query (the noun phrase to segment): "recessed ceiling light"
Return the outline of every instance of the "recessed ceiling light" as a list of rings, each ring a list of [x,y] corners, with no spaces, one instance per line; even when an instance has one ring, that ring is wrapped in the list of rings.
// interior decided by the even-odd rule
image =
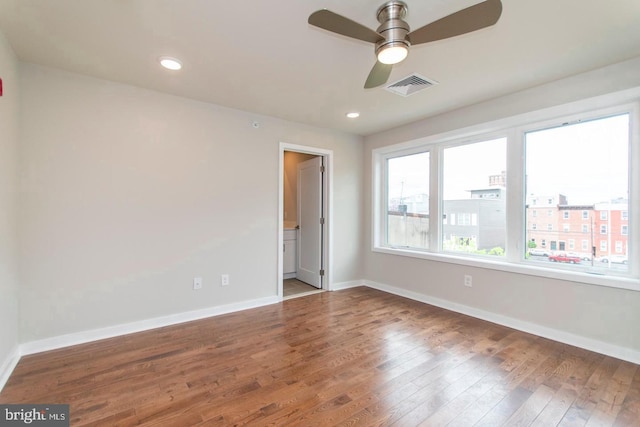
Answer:
[[[346,114],[346,117],[352,119],[358,118],[360,115],[360,113],[358,112],[350,112]]]
[[[159,58],[160,64],[165,68],[171,70],[179,70],[183,67],[181,63],[178,59],[170,57],[164,56]]]

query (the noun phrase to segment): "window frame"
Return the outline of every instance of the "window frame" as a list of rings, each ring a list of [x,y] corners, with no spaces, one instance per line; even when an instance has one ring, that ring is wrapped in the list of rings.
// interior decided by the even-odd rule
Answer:
[[[374,182],[374,187],[382,188],[382,194],[377,204],[377,209],[373,208],[374,216],[374,223],[377,224],[377,228],[381,233],[376,232],[372,233],[374,245],[382,245],[382,239],[386,239],[388,228],[387,211],[388,213],[387,205],[389,198],[387,182],[389,177],[386,165],[388,160],[394,158],[415,155],[413,154],[429,153],[429,158],[430,168],[433,166],[433,153],[430,147],[417,146],[419,147],[405,147],[405,149],[389,152],[381,158],[383,164],[374,165],[374,176],[378,176],[378,180]],[[431,229],[432,231],[431,212],[432,212],[431,195],[429,201],[429,248],[432,248]],[[430,169],[429,179],[429,189],[431,189],[431,183],[433,176]],[[385,246],[389,249],[396,250],[405,248],[399,247]],[[419,250],[416,248],[410,248],[413,250]]]
[[[526,260],[526,219],[524,175],[525,165],[525,133],[568,123],[592,120],[622,114],[629,114],[629,204],[628,208],[629,228],[628,250],[630,254],[640,249],[640,233],[633,233],[634,227],[640,227],[640,185],[634,184],[640,182],[640,89],[585,100],[433,135],[418,139],[372,149],[372,239],[371,250],[375,252],[512,272],[516,273],[640,291],[640,256],[629,257],[628,271],[620,274],[612,273],[597,273],[584,270],[569,270],[556,265],[548,266]],[[442,226],[441,215],[443,148],[480,142],[501,137],[507,137],[506,245],[504,257],[487,257],[442,251]],[[390,248],[381,241],[387,230],[381,228],[382,206],[387,197],[381,190],[384,177],[382,162],[387,158],[425,151],[430,151],[429,249],[420,251],[404,248]]]

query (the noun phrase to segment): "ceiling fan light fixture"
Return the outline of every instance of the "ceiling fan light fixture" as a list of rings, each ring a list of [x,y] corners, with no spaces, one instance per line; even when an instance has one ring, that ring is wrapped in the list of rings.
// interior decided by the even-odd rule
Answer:
[[[389,44],[382,47],[377,53],[377,58],[380,63],[391,65],[396,64],[402,61],[406,58],[408,54],[408,50],[407,46],[403,43],[396,44]]]
[[[458,11],[411,31],[409,24],[404,20],[407,14],[408,8],[407,4],[400,0],[388,0],[378,8],[376,18],[380,24],[375,31],[350,19],[325,9],[314,12],[308,17],[308,23],[317,27],[340,35],[375,44],[375,53],[377,60],[365,81],[364,88],[369,89],[377,87],[386,83],[392,71],[393,65],[402,61],[407,57],[410,46],[432,42],[462,35],[494,25],[500,18],[502,11],[502,0],[484,0],[474,5]]]
[[[164,56],[159,58],[159,61],[162,66],[167,69],[176,71],[181,69],[182,68],[182,64],[181,63],[178,59],[170,57]]]

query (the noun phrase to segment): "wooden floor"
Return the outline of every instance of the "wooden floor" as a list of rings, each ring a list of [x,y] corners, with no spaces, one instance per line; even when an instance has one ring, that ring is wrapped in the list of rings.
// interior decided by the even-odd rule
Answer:
[[[279,304],[24,357],[0,395],[0,403],[69,403],[73,426],[93,425],[224,426],[236,425],[349,426],[395,425],[400,426],[511,426],[522,425],[549,426],[640,426],[640,371],[639,366],[367,288],[356,288],[290,299]]]

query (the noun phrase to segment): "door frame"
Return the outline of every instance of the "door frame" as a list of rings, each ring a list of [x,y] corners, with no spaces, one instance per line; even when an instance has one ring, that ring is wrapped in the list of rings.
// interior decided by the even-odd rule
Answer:
[[[332,276],[333,252],[332,247],[333,187],[333,151],[309,146],[280,142],[279,147],[278,201],[277,270],[278,298],[281,302],[284,298],[283,287],[283,253],[282,249],[284,244],[283,236],[284,228],[284,155],[285,151],[296,152],[321,156],[324,158],[325,173],[324,172],[323,213],[325,220],[323,231],[323,255],[325,273],[322,283],[322,290],[331,290],[333,281]]]

